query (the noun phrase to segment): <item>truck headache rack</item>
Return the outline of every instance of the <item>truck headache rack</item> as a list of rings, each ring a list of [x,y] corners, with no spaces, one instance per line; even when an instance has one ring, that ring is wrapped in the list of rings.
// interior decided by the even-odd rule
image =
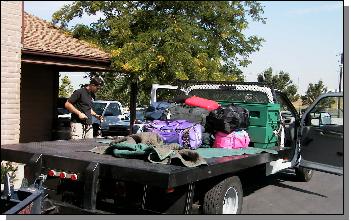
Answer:
[[[151,95],[151,104],[157,101],[171,101],[175,97],[187,95],[193,96],[193,95],[212,100],[219,101],[223,100],[230,101],[241,101],[255,103],[277,103],[276,95],[274,89],[269,85],[265,83],[255,82],[241,82],[207,81],[176,81],[174,85],[162,85],[154,84],[152,88]]]
[[[176,81],[176,85],[180,88],[179,89],[188,95],[192,91],[196,90],[198,95],[199,90],[216,90],[220,89],[220,91],[226,91],[231,92],[235,91],[254,92],[252,93],[259,92],[263,93],[268,97],[268,102],[263,100],[259,102],[275,103],[276,99],[274,90],[269,84],[261,82],[240,82],[218,81]],[[219,98],[213,97],[213,100],[224,100],[228,98],[221,94],[216,96]],[[205,95],[204,97],[209,98]]]

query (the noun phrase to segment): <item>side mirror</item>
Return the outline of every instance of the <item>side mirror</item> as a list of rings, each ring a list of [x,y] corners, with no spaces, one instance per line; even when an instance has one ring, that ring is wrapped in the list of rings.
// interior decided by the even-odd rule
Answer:
[[[319,125],[330,125],[331,123],[331,115],[328,113],[320,113],[319,121]]]

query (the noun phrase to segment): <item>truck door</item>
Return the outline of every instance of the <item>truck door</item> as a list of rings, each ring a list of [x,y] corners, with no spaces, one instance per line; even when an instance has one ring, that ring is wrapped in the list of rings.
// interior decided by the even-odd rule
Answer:
[[[308,108],[302,116],[299,136],[301,147],[301,155],[300,166],[308,168],[340,175],[343,175],[343,160],[344,162],[343,151],[343,93],[327,93],[317,98],[315,102]]]

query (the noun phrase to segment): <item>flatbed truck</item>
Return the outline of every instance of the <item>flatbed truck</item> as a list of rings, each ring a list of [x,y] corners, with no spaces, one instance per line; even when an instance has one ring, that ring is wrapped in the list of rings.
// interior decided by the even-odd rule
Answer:
[[[279,141],[270,150],[276,150],[277,154],[265,152],[256,154],[210,158],[206,159],[208,166],[192,167],[187,167],[175,165],[154,164],[141,159],[118,158],[111,155],[94,153],[89,151],[97,146],[102,146],[101,139],[73,140],[62,140],[1,145],[1,159],[26,164],[25,171],[25,178],[29,184],[34,182],[40,176],[45,178],[44,184],[47,194],[46,199],[50,200],[55,206],[55,212],[62,214],[194,214],[196,210],[201,214],[240,214],[243,200],[243,192],[239,174],[254,170],[263,171],[267,176],[288,168],[294,168],[299,179],[303,181],[309,181],[312,176],[312,169],[342,175],[343,171],[343,132],[339,125],[333,124],[327,119],[328,125],[322,125],[323,121],[319,116],[318,125],[311,124],[311,116],[316,114],[316,108],[325,99],[336,98],[340,100],[342,93],[330,93],[320,96],[301,117],[284,94],[275,91],[276,100],[286,107],[295,120],[287,129],[291,139],[288,145],[279,145]],[[154,85],[152,93],[152,101],[156,101],[156,90],[165,86]],[[334,143],[335,149],[324,147],[320,139],[326,144]],[[328,152],[327,156],[320,151]]]

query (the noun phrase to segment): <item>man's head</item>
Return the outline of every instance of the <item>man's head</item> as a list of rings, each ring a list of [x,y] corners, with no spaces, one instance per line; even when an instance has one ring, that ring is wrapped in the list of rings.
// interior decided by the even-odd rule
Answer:
[[[103,86],[103,82],[104,83],[102,79],[99,77],[95,77],[90,80],[90,85],[89,83],[90,88],[93,93],[96,93],[98,89],[102,86]]]

